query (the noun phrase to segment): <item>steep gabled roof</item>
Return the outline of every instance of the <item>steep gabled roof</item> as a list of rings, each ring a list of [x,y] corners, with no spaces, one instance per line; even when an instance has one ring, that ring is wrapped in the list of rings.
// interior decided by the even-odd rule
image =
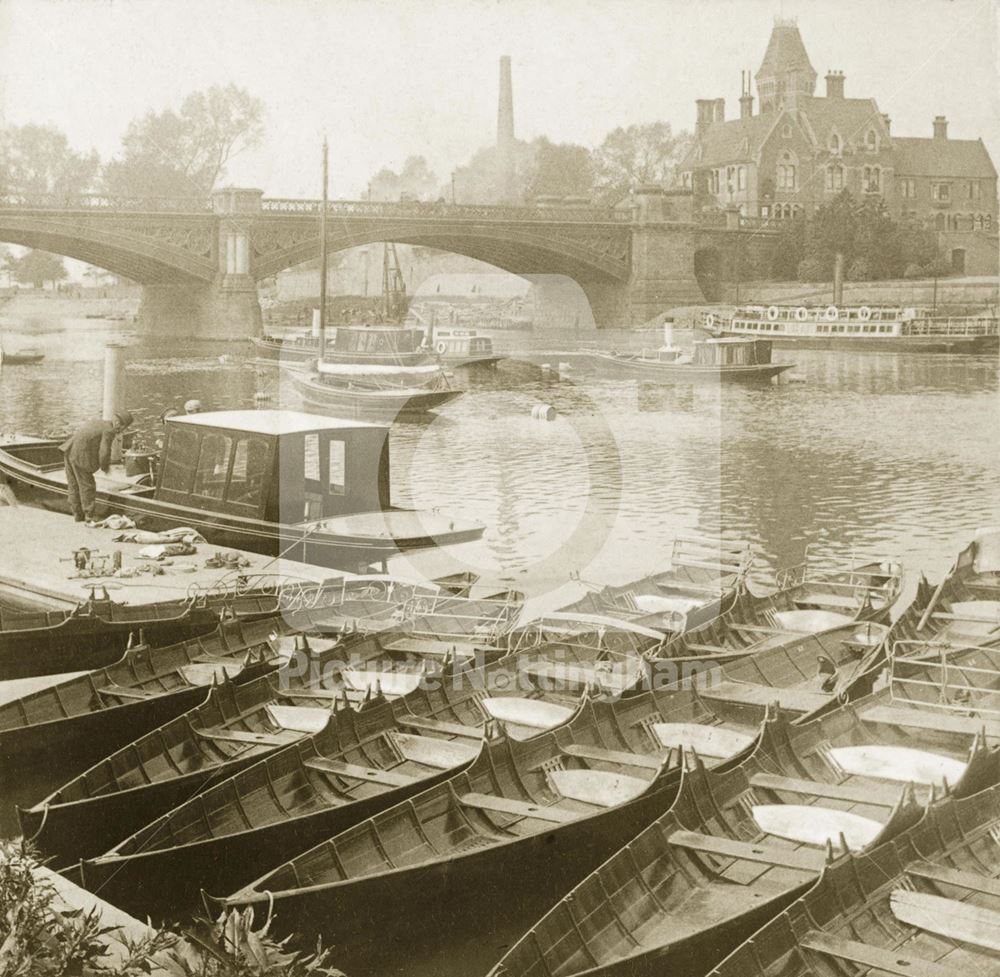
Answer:
[[[752,161],[767,134],[774,125],[775,117],[758,115],[745,119],[736,119],[712,125],[699,137],[681,164],[681,169],[723,163]]]
[[[893,144],[896,150],[895,171],[897,176],[935,176],[957,178],[996,179],[997,172],[982,140],[965,140],[905,137],[896,137]]]
[[[762,63],[755,77],[758,79],[796,70],[809,74],[815,79],[816,73],[809,59],[797,25],[794,21],[776,19]]]
[[[799,111],[808,121],[809,127],[814,134],[819,147],[825,148],[828,144],[830,134],[836,131],[844,143],[863,140],[868,130],[874,126],[883,142],[888,136],[882,115],[874,99],[829,98],[810,96],[800,96],[797,103]]]

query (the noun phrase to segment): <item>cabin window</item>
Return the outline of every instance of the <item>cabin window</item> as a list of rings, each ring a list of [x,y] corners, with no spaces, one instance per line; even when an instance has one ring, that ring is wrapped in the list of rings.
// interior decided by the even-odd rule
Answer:
[[[330,495],[346,495],[346,446],[344,441],[333,439],[328,442],[329,457],[328,464],[328,490]]]
[[[170,432],[164,459],[161,480],[161,489],[184,493],[189,493],[197,459],[198,441],[197,432],[176,424]]]
[[[319,437],[318,433],[311,433],[304,435],[304,478],[311,482],[320,482],[320,466]]]
[[[269,445],[264,439],[252,437],[241,437],[236,442],[231,475],[226,494],[227,501],[256,508],[260,506],[268,469]]]
[[[191,494],[214,499],[222,499],[227,479],[229,465],[232,454],[232,438],[218,433],[206,433],[202,440]]]

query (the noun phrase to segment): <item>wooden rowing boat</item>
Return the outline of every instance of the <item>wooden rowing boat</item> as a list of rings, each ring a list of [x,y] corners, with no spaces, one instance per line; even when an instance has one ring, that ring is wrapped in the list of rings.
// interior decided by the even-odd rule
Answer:
[[[39,802],[17,810],[23,833],[60,866],[105,851],[114,843],[212,783],[222,780],[266,755],[323,728],[335,701],[354,706],[379,694],[397,697],[418,687],[428,675],[428,665],[411,655],[387,651],[380,636],[359,634],[339,641],[301,648],[278,672],[236,687],[228,681],[213,689],[201,705],[148,733],[117,752],[113,752]],[[451,663],[442,653],[429,669],[439,672]]]
[[[648,753],[586,759],[578,748],[600,741],[593,712],[586,710],[565,725],[524,742],[503,737],[487,742],[473,764],[464,772],[333,837],[225,899],[226,907],[252,906],[264,915],[272,904],[277,926],[310,938],[320,933],[340,947],[342,965],[354,974],[381,972],[384,954],[402,951],[428,959],[464,933],[492,934],[502,929],[505,914],[552,900],[665,809],[675,794],[676,778],[667,765]],[[372,906],[379,906],[380,926],[371,927]]]
[[[913,786],[869,776],[846,774],[829,762],[830,749],[852,745],[865,735],[856,720],[847,724],[829,717],[800,728],[779,719],[767,723],[754,754],[732,771],[708,771],[699,760],[688,769],[674,807],[578,885],[519,939],[490,973],[496,977],[525,977],[538,974],[646,977],[668,973],[701,973],[808,889],[822,871],[834,849],[873,850],[915,825],[923,813]],[[986,746],[970,737],[974,754],[970,764],[978,767]]]
[[[513,724],[536,735],[546,729],[547,707],[555,705],[540,688],[518,689],[503,680],[504,663],[483,671],[455,675],[466,680],[418,690],[390,704],[380,698],[363,706],[361,712],[342,714],[321,732],[267,758],[201,794],[148,825],[100,857],[83,863],[84,883],[141,916],[167,914],[195,905],[200,887],[212,891],[234,891],[281,862],[441,779],[476,756],[483,725],[491,720],[510,732]],[[681,747],[694,748],[712,765],[730,762],[753,747],[760,727],[728,719],[724,706],[713,708],[690,689],[649,693],[614,702],[590,701],[565,710],[570,718],[583,708],[592,718],[569,751],[583,759],[627,758],[647,769],[677,769]],[[505,704],[516,722],[497,719]]]
[[[127,650],[117,663],[50,685],[17,699],[0,704],[0,769],[10,779],[31,771],[42,760],[50,776],[78,771],[196,705],[205,697],[205,687],[224,677],[239,679],[257,677],[263,670],[278,667],[283,635],[288,626],[278,618],[249,623],[235,622],[220,624],[210,635],[159,648],[140,646]]]
[[[1000,919],[1000,787],[994,787],[969,798],[945,797],[931,805],[921,823],[876,851],[845,857],[825,869],[818,883],[712,970],[712,977],[804,977],[815,974],[875,973],[903,977],[953,977],[958,974],[997,975],[1000,971],[998,964]]]
[[[132,640],[152,645],[164,645],[203,635],[215,628],[223,615],[249,621],[273,615],[280,609],[275,595],[251,592],[240,595],[228,592],[208,593],[188,599],[141,605],[122,604],[109,599],[106,590],[69,612],[5,610],[0,617],[0,681],[101,668],[115,663]]]
[[[752,560],[749,545],[694,536],[679,536],[674,540],[669,568],[627,584],[607,586],[592,590],[579,599],[561,608],[561,612],[593,614],[620,618],[664,631],[679,632],[696,627],[716,617],[732,603]]]

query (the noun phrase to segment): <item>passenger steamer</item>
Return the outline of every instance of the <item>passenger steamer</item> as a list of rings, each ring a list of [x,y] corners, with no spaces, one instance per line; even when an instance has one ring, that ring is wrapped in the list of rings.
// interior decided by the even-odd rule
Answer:
[[[708,310],[702,317],[702,326],[720,336],[766,338],[778,347],[948,353],[980,353],[996,350],[998,346],[998,320],[995,314],[983,314],[974,316],[936,317],[921,309],[880,306],[841,307],[830,305],[823,307],[756,305],[736,308],[731,314]]]

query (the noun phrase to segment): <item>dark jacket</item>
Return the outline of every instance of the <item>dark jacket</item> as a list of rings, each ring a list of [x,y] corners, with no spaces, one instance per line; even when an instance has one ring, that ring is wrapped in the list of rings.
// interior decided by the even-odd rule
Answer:
[[[85,423],[68,439],[60,447],[69,462],[75,467],[91,473],[108,468],[110,464],[112,442],[115,435],[113,422],[102,420],[92,420]]]

